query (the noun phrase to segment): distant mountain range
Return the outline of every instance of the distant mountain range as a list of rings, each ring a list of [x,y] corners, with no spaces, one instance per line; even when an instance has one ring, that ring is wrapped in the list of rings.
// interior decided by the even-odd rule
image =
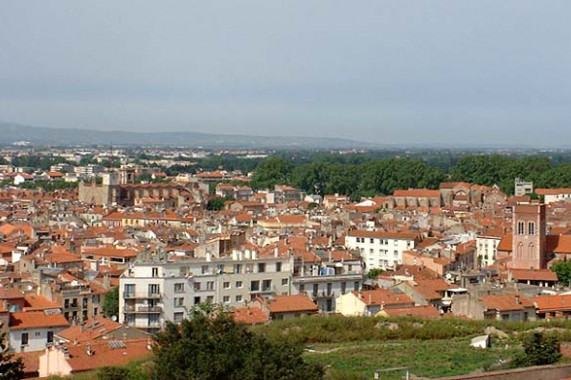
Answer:
[[[24,125],[13,123],[0,122],[0,144],[10,144],[25,141],[35,145],[66,146],[74,145],[87,146],[97,145],[136,146],[181,146],[193,148],[201,147],[206,148],[280,148],[284,149],[319,148],[325,149],[332,148],[342,149],[361,148],[373,148],[378,146],[370,143],[353,141],[348,139],[317,137],[228,135],[193,132],[157,132],[153,133],[141,132],[111,131],[102,131],[82,129],[49,128]]]

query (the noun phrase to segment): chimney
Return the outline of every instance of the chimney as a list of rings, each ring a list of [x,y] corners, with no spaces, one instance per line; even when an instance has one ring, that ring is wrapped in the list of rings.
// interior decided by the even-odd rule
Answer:
[[[521,303],[519,294],[516,294],[515,297],[515,303],[519,305]]]

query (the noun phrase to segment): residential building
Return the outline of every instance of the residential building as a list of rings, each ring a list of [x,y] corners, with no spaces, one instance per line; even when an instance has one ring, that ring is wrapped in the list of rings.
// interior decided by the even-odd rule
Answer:
[[[359,250],[367,271],[375,268],[386,269],[393,269],[398,265],[403,264],[403,252],[409,250],[413,249],[420,240],[420,236],[416,233],[356,230],[351,230],[345,239],[345,244],[347,248]]]

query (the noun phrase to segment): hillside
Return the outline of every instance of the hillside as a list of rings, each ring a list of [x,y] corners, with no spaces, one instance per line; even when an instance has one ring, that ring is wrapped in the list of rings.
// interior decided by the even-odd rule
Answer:
[[[283,149],[292,148],[332,148],[343,149],[373,147],[373,144],[337,138],[286,136],[253,136],[245,135],[213,134],[189,131],[173,132],[157,132],[153,133],[143,132],[111,131],[103,131],[83,129],[49,128],[0,122],[0,144],[10,144],[20,141],[26,141],[36,145],[128,145],[151,146],[182,146],[194,148],[279,148]]]

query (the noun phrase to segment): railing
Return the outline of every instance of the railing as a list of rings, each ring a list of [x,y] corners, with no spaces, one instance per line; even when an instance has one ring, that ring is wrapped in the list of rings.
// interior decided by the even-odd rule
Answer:
[[[132,306],[126,306],[124,309],[125,313],[161,313],[162,311],[162,307],[156,306],[140,306],[136,307]]]
[[[131,292],[124,292],[123,294],[123,298],[126,299],[160,299],[162,294],[158,293],[140,292],[141,293]]]

